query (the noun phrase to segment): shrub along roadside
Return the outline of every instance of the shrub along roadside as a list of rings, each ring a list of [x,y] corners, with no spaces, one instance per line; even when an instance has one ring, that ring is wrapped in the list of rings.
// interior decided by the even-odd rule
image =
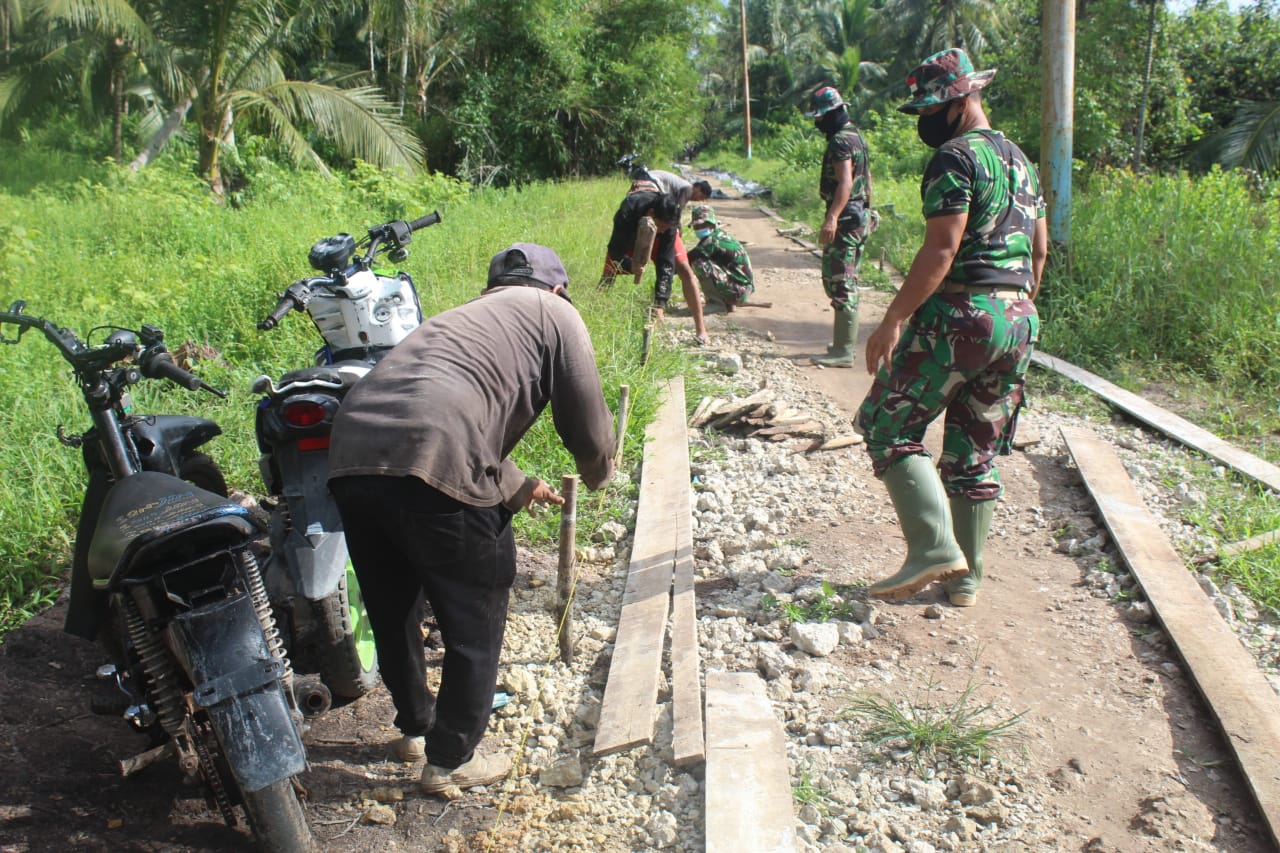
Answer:
[[[344,231],[359,235],[365,228],[396,217],[411,218],[439,208],[444,222],[416,235],[402,268],[413,275],[428,316],[468,300],[481,292],[491,254],[516,240],[548,244],[560,254],[571,277],[570,291],[592,334],[607,401],[616,412],[621,384],[631,386],[625,472],[639,457],[662,380],[683,370],[684,354],[656,348],[645,365],[640,364],[644,308],[651,299],[651,277],[640,287],[622,279],[608,293],[595,290],[613,213],[626,186],[622,178],[471,192],[440,177],[405,183],[365,172],[334,180],[277,170],[259,182],[253,198],[242,210],[216,205],[201,183],[176,170],[150,169],[138,175],[108,169],[102,179],[40,186],[20,195],[0,196],[0,303],[27,300],[29,313],[73,329],[83,337],[95,326],[155,324],[164,328],[172,349],[187,339],[213,347],[220,357],[196,363],[194,371],[230,396],[224,400],[151,382],[135,386],[135,411],[198,414],[214,419],[224,431],[205,448],[224,469],[231,486],[261,496],[252,419],[257,400],[248,390],[255,376],[308,365],[320,340],[305,317],[293,316],[269,334],[254,327],[292,280],[311,274],[305,257],[313,241]],[[6,485],[0,508],[0,635],[52,601],[67,565],[84,480],[79,454],[58,444],[54,429],[62,423],[70,433],[87,429],[87,413],[64,364],[47,340],[29,334],[18,347],[0,347],[0,451]],[[548,417],[541,418],[512,456],[523,469],[559,488],[561,476],[575,470]],[[580,492],[580,528],[585,531],[620,513],[631,486],[623,482],[598,493]],[[526,541],[545,544],[558,533],[557,513],[517,516],[517,534]],[[5,156],[28,156],[8,148]]]

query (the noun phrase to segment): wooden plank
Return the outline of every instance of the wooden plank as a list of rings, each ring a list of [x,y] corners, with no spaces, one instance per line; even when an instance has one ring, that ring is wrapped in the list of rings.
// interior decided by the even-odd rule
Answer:
[[[1102,397],[1121,411],[1234,470],[1280,493],[1280,468],[1224,441],[1212,433],[1129,392],[1091,373],[1055,357],[1036,351],[1031,358],[1036,363],[1072,379]]]
[[[680,443],[680,458],[675,463],[684,484],[682,503],[678,497],[672,511],[674,515],[675,551],[672,610],[671,647],[673,719],[673,752],[676,765],[682,766],[703,761],[705,756],[694,578],[691,493],[686,430],[685,441]]]
[[[705,777],[706,803],[706,853],[781,853],[795,850],[794,817],[784,734],[780,721],[775,717],[762,680],[754,673],[730,673],[710,671],[706,675],[707,757]]]
[[[683,380],[679,376],[664,387],[657,415],[646,431],[637,519],[626,585],[594,748],[597,756],[619,751],[644,743],[652,743],[657,707],[658,682],[675,558],[675,538],[671,518],[672,507],[678,505],[683,493],[683,509],[688,512],[688,463]],[[681,481],[681,464],[685,473]]]
[[[1118,548],[1222,728],[1274,841],[1280,846],[1280,700],[1232,630],[1224,622],[1165,537],[1156,519],[1148,512],[1117,454],[1108,444],[1087,431],[1062,428],[1062,434]]]

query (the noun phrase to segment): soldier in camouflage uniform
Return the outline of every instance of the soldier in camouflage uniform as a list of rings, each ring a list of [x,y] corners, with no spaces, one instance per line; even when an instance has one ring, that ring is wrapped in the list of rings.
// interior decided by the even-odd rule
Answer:
[[[688,250],[688,258],[708,303],[722,304],[727,312],[744,303],[755,288],[749,257],[740,242],[719,227],[714,210],[709,205],[695,205],[692,210],[691,227],[698,238],[698,243]]]
[[[857,273],[864,245],[871,229],[871,179],[866,145],[857,128],[852,125],[839,92],[831,87],[823,87],[812,93],[809,111],[805,113],[828,138],[823,160],[819,188],[820,196],[827,206],[818,241],[823,245],[822,265],[823,287],[834,311],[833,341],[826,356],[813,359],[815,364],[831,367],[852,367],[858,324]]]
[[[920,140],[936,150],[921,181],[926,235],[901,288],[866,345],[866,367],[877,376],[854,421],[866,438],[875,471],[888,489],[909,547],[906,562],[896,574],[871,586],[870,595],[889,600],[905,599],[935,581],[945,581],[950,602],[957,606],[975,605],[983,571],[983,549],[1001,487],[993,458],[1009,452],[1026,371],[1040,326],[1034,302],[1047,254],[1047,228],[1038,174],[1020,149],[988,124],[979,93],[996,71],[976,72],[964,51],[952,48],[927,57],[907,79],[913,99],[898,109],[917,115]],[[927,425],[945,413],[942,457],[937,469],[922,445]]]

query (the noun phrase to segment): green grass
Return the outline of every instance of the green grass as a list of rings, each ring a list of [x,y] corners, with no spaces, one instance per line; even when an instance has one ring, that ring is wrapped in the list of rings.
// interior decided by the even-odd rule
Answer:
[[[622,178],[473,193],[439,176],[402,183],[367,171],[335,181],[260,164],[255,190],[238,208],[215,204],[202,184],[179,169],[153,168],[136,175],[111,168],[94,169],[93,177],[0,189],[0,304],[25,299],[28,313],[84,333],[101,324],[160,324],[172,347],[188,339],[214,347],[221,358],[196,364],[194,371],[229,395],[225,400],[148,382],[136,387],[134,411],[197,414],[215,419],[224,433],[204,447],[225,470],[231,486],[262,496],[252,418],[258,400],[248,390],[254,377],[307,365],[320,340],[304,317],[292,316],[277,330],[262,334],[255,327],[288,283],[311,274],[306,255],[313,242],[344,230],[354,234],[394,217],[412,218],[439,208],[444,222],[416,235],[402,268],[413,276],[428,316],[468,300],[481,292],[491,254],[519,239],[555,247],[570,274],[570,291],[591,332],[607,401],[616,412],[621,385],[631,386],[625,470],[640,460],[645,426],[655,412],[661,380],[686,370],[692,353],[656,342],[646,365],[640,364],[644,308],[652,298],[652,283],[595,291],[614,210],[626,186]],[[65,364],[44,338],[29,334],[20,346],[0,347],[0,469],[6,485],[0,504],[0,631],[7,630],[51,603],[66,571],[84,478],[78,452],[59,445],[54,430],[84,431],[88,418]],[[512,456],[523,469],[559,488],[562,475],[575,470],[548,417],[541,418]],[[620,512],[635,484],[579,495],[580,528],[589,529]],[[559,533],[556,512],[517,516],[516,534],[527,543],[547,544]],[[39,172],[39,150],[0,145],[1,176]]]
[[[834,585],[823,580],[818,596],[809,604],[802,604],[791,601],[782,601],[771,594],[764,595],[761,600],[761,604],[766,613],[776,613],[790,622],[805,623],[821,623],[833,620],[847,620],[853,618],[853,607],[847,598],[855,587],[843,585]]]
[[[971,682],[953,699],[935,698],[930,694],[942,694],[942,688],[932,683],[926,686],[924,696],[916,700],[896,699],[872,692],[857,695],[841,713],[842,718],[864,723],[863,736],[875,748],[900,748],[909,751],[917,768],[923,768],[942,760],[963,764],[981,764],[1001,746],[1012,742],[1024,713],[1000,717],[991,703],[982,703],[975,700],[976,685]]]

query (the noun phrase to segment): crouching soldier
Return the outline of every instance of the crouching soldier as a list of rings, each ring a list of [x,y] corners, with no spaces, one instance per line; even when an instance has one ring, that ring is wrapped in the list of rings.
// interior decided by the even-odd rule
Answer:
[[[728,312],[746,303],[749,295],[755,290],[752,270],[747,252],[735,238],[719,227],[714,210],[709,205],[696,205],[692,210],[691,226],[699,242],[688,251],[689,262],[698,278],[702,290],[708,304],[719,304]]]

